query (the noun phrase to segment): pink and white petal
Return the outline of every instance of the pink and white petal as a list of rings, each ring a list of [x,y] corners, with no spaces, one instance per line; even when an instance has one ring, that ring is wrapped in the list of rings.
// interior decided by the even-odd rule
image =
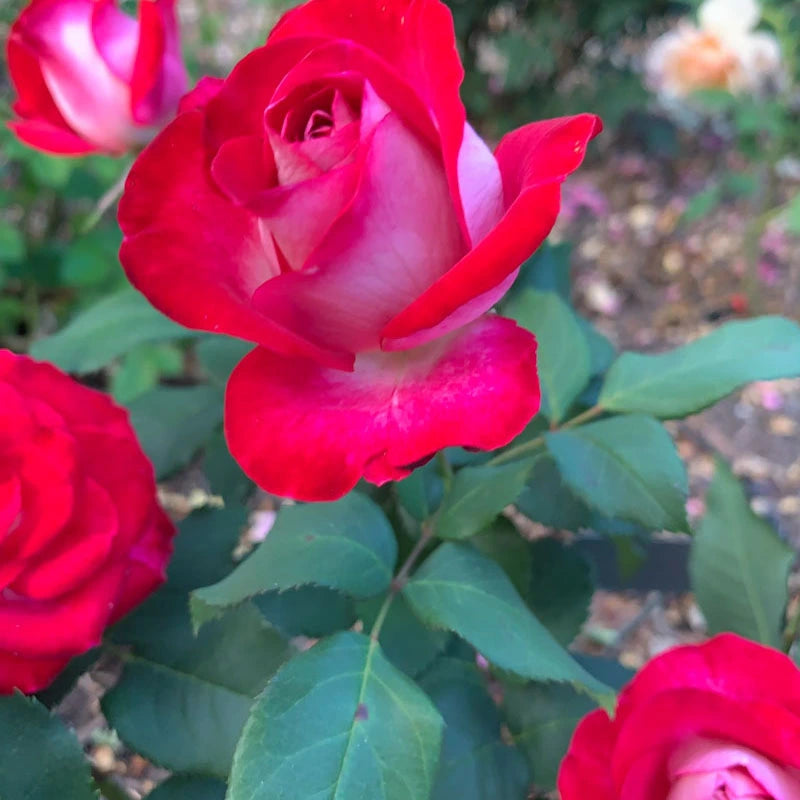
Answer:
[[[268,45],[300,36],[315,34],[337,40],[349,40],[378,54],[395,75],[414,91],[426,106],[428,115],[434,122],[458,221],[466,237],[467,227],[460,201],[457,161],[463,135],[466,114],[458,92],[464,74],[457,48],[452,16],[448,8],[437,0],[312,0],[284,15],[269,36]],[[392,94],[385,94],[369,74],[365,72],[377,90],[394,110],[399,109]]]
[[[361,173],[361,181],[350,208],[340,217],[318,247],[309,256],[303,272],[283,274],[265,283],[255,294],[253,306],[288,329],[304,333],[312,341],[355,353],[378,348],[381,330],[394,315],[447,271],[465,250],[443,169],[435,155],[401,120],[397,114],[391,112],[375,129]]]
[[[702,738],[698,738],[687,742],[672,754],[669,761],[669,771],[672,779],[691,774],[733,771],[740,766],[773,800],[800,800],[800,773],[777,764],[755,751],[732,742]]]
[[[458,158],[459,189],[472,246],[488,235],[499,222],[505,212],[502,176],[496,159],[488,147],[469,124],[465,124],[463,138]]]
[[[94,144],[110,152],[121,152],[127,149],[135,138],[143,136],[142,131],[136,131],[130,117],[129,105],[130,93],[128,86],[111,71],[95,47],[91,29],[93,4],[84,0],[66,0],[60,3],[41,3],[29,8],[20,34],[40,53],[42,75],[56,105],[71,128]]]
[[[406,475],[442,448],[457,445],[485,450],[503,446],[518,434],[539,408],[539,392],[533,336],[507,319],[488,315],[457,332],[426,347],[397,354],[371,353],[358,356],[353,374],[322,368],[306,360],[282,358],[262,348],[252,352],[235,368],[226,390],[225,431],[231,452],[249,476],[269,492],[305,501],[332,500],[349,492],[362,476],[377,484]]]
[[[122,82],[130,83],[132,77],[138,38],[138,26],[136,20],[119,9],[115,0],[94,0],[91,17],[90,29],[94,46],[111,72]]]
[[[311,342],[301,334],[288,330],[252,307],[251,298],[257,287],[274,275],[274,265],[262,239],[257,217],[234,204],[214,187],[203,159],[204,114],[200,109],[180,114],[135,161],[119,206],[118,220],[125,235],[119,257],[130,280],[158,309],[187,327],[227,334],[267,346],[285,354],[305,356],[339,368],[350,369],[354,357]],[[164,173],[172,177],[165,183]]]
[[[335,223],[353,202],[362,168],[360,164],[350,163],[312,179],[290,186],[278,187],[254,196],[247,207],[260,217],[259,224],[263,233],[271,236],[287,268],[280,272],[300,271],[305,267],[309,259]],[[263,286],[256,294],[254,305],[259,308],[259,292],[266,291]],[[309,335],[309,330],[303,329],[302,324],[294,329]]]
[[[520,266],[546,238],[555,222],[560,206],[560,184],[582,161],[588,141],[601,130],[597,116],[585,115],[533,123],[508,134],[500,143],[495,154],[503,180],[505,214],[498,224],[458,263],[387,325],[383,333],[383,339],[403,339],[424,330],[433,328],[466,303],[480,295],[491,298],[490,292]]]

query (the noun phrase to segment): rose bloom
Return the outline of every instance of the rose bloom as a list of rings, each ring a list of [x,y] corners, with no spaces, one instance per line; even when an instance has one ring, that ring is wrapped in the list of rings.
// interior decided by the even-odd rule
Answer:
[[[539,406],[534,337],[510,320],[486,313],[511,286],[519,266],[547,236],[559,211],[561,181],[582,161],[587,141],[600,130],[597,117],[586,115],[530,124],[507,135],[493,154],[466,121],[458,90],[463,77],[449,9],[437,0],[314,0],[284,15],[264,46],[245,57],[225,81],[205,80],[184,103],[184,112],[138,157],[118,211],[125,238],[119,255],[130,279],[156,307],[184,325],[243,338],[259,346],[237,366],[226,389],[226,434],[232,454],[254,480],[270,492],[305,500],[333,499],[349,491],[362,476],[376,484],[404,477],[440,449],[453,444],[488,450],[506,444],[523,429]]]
[[[103,630],[150,594],[162,582],[175,528],[158,505],[152,466],[139,446],[124,410],[115,406],[107,396],[80,385],[51,366],[0,349],[0,694],[16,688],[29,694],[48,685],[70,658],[99,643]]]
[[[674,648],[650,661],[621,693],[613,721],[602,709],[592,712],[580,722],[560,770],[558,785],[562,800],[798,800],[800,796],[800,673],[794,663],[781,653],[727,633],[702,644]]]
[[[22,141],[45,152],[67,155],[101,152],[117,155],[147,142],[176,112],[179,100],[186,88],[186,76],[180,52],[173,0],[140,0],[138,21],[119,10],[114,0],[33,0],[12,25],[7,46],[9,74],[19,96],[13,108],[18,118],[8,124]]]
[[[770,78],[777,79],[780,71],[780,50],[775,36],[754,30],[760,20],[760,10],[755,0],[706,0],[698,10],[699,28],[688,22],[681,22],[676,28],[657,39],[647,54],[645,66],[649,83],[666,96],[684,97],[698,90],[715,89],[733,92],[756,92]]]

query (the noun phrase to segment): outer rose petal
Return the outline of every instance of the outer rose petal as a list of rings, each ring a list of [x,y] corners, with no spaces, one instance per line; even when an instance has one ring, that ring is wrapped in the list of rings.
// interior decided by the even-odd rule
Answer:
[[[439,133],[448,182],[463,232],[468,233],[459,192],[457,161],[466,117],[458,91],[464,74],[457,50],[452,16],[446,5],[436,0],[316,0],[311,1],[285,14],[270,34],[268,45],[296,37],[314,35],[338,39],[349,39],[372,50],[385,60],[424,101]],[[392,105],[391,98],[384,98]]]
[[[605,710],[599,709],[585,716],[576,729],[570,744],[568,752],[561,764],[558,776],[558,788],[561,800],[618,800],[611,778],[609,766],[613,749],[614,727]]]
[[[423,348],[398,354],[371,353],[358,357],[354,373],[325,369],[305,360],[281,358],[264,349],[256,349],[237,366],[228,383],[225,414],[226,435],[232,454],[259,485],[276,494],[309,501],[336,499],[350,490],[362,476],[377,484],[408,475],[414,466],[444,447],[458,445],[487,450],[505,445],[521,431],[539,407],[540,396],[535,364],[535,338],[508,319],[488,315],[444,339]]]
[[[288,355],[305,356],[338,368],[351,369],[353,356],[311,343],[302,336],[285,329],[251,307],[252,293],[272,274],[256,216],[232,203],[212,185],[203,158],[204,117],[201,110],[182,113],[151,144],[134,163],[119,208],[118,220],[125,235],[119,257],[130,280],[158,309],[188,327],[222,333],[258,343]],[[170,181],[162,180],[165,173],[170,175]]]
[[[37,120],[13,121],[7,123],[9,128],[15,133],[20,140],[34,148],[47,152],[65,156],[77,156],[100,151],[102,149],[86,141],[67,130],[63,130],[48,122]]]
[[[48,686],[69,661],[70,657],[40,658],[25,658],[8,654],[0,651],[0,695],[12,693],[16,689],[26,694],[31,694]]]
[[[198,82],[195,87],[188,92],[181,98],[178,109],[178,113],[202,108],[206,105],[217,95],[224,83],[223,79],[212,76],[203,76]]]
[[[490,307],[497,298],[493,290],[528,258],[548,235],[556,219],[560,204],[560,185],[568,174],[577,169],[583,159],[587,142],[601,131],[601,123],[596,116],[585,114],[577,116],[532,123],[509,134],[502,140],[495,154],[502,174],[506,211],[498,225],[468,254],[388,324],[382,333],[385,340],[409,340],[405,343],[384,342],[384,349],[398,349],[402,346],[412,346],[435,337],[452,328],[453,322],[448,325],[448,317],[482,294],[486,304],[483,309],[473,304],[472,311],[476,316]],[[464,324],[463,316],[458,316],[456,324]]]
[[[758,701],[771,702],[789,709],[800,718],[800,671],[787,656],[733,634],[721,634],[703,644],[673,648],[648,663],[625,688],[619,697],[616,719],[622,722],[639,706],[657,693],[674,689],[699,689],[722,695],[733,701]]]

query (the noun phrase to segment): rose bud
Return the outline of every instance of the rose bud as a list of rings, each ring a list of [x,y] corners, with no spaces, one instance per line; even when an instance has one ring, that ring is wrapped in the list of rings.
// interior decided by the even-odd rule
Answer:
[[[28,694],[46,687],[71,658],[98,644],[104,629],[147,597],[163,580],[175,529],[157,502],[153,468],[139,446],[125,412],[104,395],[81,385],[51,366],[0,349],[0,695],[16,688]]]
[[[561,800],[740,800],[798,800],[800,796],[800,671],[786,655],[728,633],[701,644],[678,647],[663,653],[647,664],[621,692],[613,720],[602,710],[593,711],[579,723],[559,773],[558,784]]]
[[[236,336],[259,346],[236,367],[226,390],[226,434],[232,454],[255,481],[272,493],[307,500],[333,499],[349,491],[361,477],[377,484],[404,477],[439,450],[452,444],[487,450],[507,444],[539,409],[534,336],[507,319],[487,313],[509,289],[520,266],[549,234],[560,208],[560,184],[583,160],[587,143],[600,129],[599,119],[589,114],[529,124],[503,137],[494,154],[467,123],[458,90],[463,77],[449,9],[437,0],[314,0],[285,14],[263,47],[244,57],[225,81],[206,81],[184,101],[184,112],[142,153],[131,171],[118,213],[125,237],[119,255],[130,279],[157,308],[186,326]]]
[[[12,25],[7,46],[9,73],[19,97],[12,107],[18,118],[8,124],[22,141],[42,151],[69,156],[95,152],[119,154],[146,144],[175,113],[187,82],[180,52],[174,0],[139,0],[138,21],[120,10],[113,0],[33,0]]]

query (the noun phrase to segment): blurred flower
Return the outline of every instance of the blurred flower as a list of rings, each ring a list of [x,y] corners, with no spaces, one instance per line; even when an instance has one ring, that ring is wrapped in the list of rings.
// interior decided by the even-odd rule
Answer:
[[[684,97],[698,90],[726,90],[732,92],[752,92],[758,90],[767,80],[779,77],[781,62],[779,46],[775,36],[754,30],[760,19],[760,9],[755,0],[706,0],[698,9],[698,26],[686,21],[680,22],[677,27],[658,38],[651,47],[646,57],[645,67],[648,84],[667,97]]]
[[[140,0],[138,21],[122,11],[113,0],[33,0],[12,25],[7,47],[9,74],[19,96],[13,108],[18,118],[8,124],[22,141],[40,150],[63,155],[77,155],[92,152],[121,154],[133,147],[146,144],[175,113],[180,98],[186,88],[186,76],[181,57],[173,0]]]

